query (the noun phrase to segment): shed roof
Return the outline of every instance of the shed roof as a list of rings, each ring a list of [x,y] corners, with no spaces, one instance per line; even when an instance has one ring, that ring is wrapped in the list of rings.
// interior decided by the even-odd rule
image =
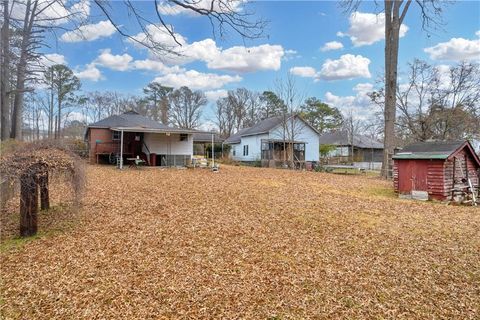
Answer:
[[[212,132],[202,131],[196,131],[193,135],[193,142],[196,143],[211,143],[212,139]],[[224,142],[225,138],[220,137],[218,133],[213,133],[214,135],[214,142],[216,143],[220,143]]]
[[[399,160],[404,159],[447,159],[453,156],[458,152],[464,148],[467,148],[472,155],[476,162],[480,165],[480,160],[473,150],[469,142],[465,140],[457,140],[453,141],[436,141],[418,142],[410,144],[405,147],[391,158]]]
[[[353,143],[352,143],[347,131],[338,131],[322,134],[319,139],[321,145],[349,146],[353,144],[354,147],[368,149],[383,149],[383,144],[380,142],[367,136],[359,134],[354,134],[353,137]]]

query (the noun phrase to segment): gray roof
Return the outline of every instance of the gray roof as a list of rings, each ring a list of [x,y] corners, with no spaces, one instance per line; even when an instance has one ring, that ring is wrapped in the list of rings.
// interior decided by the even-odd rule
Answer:
[[[224,143],[229,144],[234,144],[239,143],[241,142],[241,138],[244,132],[245,132],[251,128],[244,128],[242,129],[241,129],[234,134],[229,136],[224,142]]]
[[[212,139],[212,134],[211,132],[203,131],[198,131],[193,134],[193,142],[200,143],[204,142],[208,143],[211,143]],[[225,139],[221,138],[218,133],[214,133],[214,142],[216,143],[220,143],[224,142]]]
[[[399,152],[392,157],[395,159],[446,159],[453,153],[464,145],[466,141],[428,141],[426,142],[418,142],[410,144],[405,147]]]
[[[246,136],[267,133],[271,130],[279,125],[283,122],[284,118],[283,116],[274,116],[276,117],[271,117],[263,120],[257,123],[251,127],[242,129],[235,133],[225,140],[225,144],[231,144],[240,143],[241,137]],[[294,116],[299,118],[303,121],[315,131],[318,131],[300,117],[297,115]]]
[[[377,140],[376,140],[364,135],[358,134],[353,135],[353,143],[351,143],[348,133],[345,131],[335,131],[337,132],[326,133],[321,135],[319,139],[321,145],[349,146],[353,144],[354,147],[368,149],[383,149],[383,144]]]
[[[128,111],[119,115],[113,115],[92,124],[88,125],[88,128],[123,128],[142,129],[161,130],[173,132],[188,132],[193,131],[188,129],[183,129],[169,126],[153,120],[145,116],[141,115],[134,111]]]

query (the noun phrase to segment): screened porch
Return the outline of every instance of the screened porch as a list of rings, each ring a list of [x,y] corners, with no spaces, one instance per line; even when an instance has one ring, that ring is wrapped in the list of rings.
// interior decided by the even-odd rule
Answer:
[[[280,167],[286,164],[290,166],[293,165],[296,167],[303,167],[305,163],[305,147],[306,143],[301,141],[292,141],[265,139],[261,139],[261,156],[262,166],[271,167]]]

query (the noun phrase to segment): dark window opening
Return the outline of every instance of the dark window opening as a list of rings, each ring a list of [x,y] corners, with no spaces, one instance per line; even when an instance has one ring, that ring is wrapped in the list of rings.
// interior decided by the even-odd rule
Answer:
[[[180,141],[188,141],[188,134],[180,134]]]
[[[112,140],[120,140],[121,132],[119,131],[112,131]]]
[[[249,147],[248,145],[244,145],[243,148],[243,156],[248,156],[248,147]]]

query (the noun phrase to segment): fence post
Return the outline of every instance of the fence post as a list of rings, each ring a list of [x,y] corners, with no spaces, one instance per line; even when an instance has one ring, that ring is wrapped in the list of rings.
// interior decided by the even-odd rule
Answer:
[[[40,204],[41,210],[47,210],[50,208],[49,201],[49,177],[47,169],[46,171],[42,172],[38,177],[38,183],[40,190]]]
[[[21,237],[26,237],[34,235],[37,233],[37,223],[38,201],[38,188],[36,179],[34,174],[28,172],[21,175],[20,182],[20,233]]]

